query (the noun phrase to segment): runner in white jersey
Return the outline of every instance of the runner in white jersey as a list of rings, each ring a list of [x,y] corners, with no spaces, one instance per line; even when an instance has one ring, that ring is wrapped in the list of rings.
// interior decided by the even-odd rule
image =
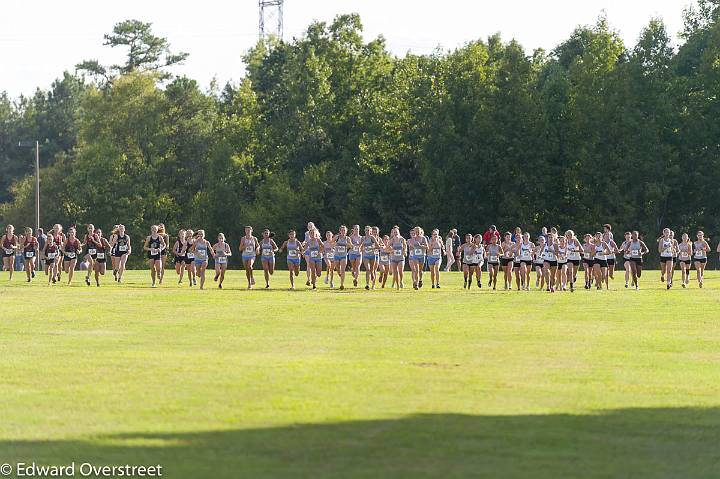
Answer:
[[[592,240],[593,238],[591,234],[584,234],[584,242],[582,246],[582,261],[584,273],[585,289],[589,289],[592,287],[594,270],[594,246]]]
[[[631,239],[625,250],[627,254],[629,254],[631,263],[632,283],[636,290],[639,289],[639,278],[641,277],[643,261],[643,256],[649,252],[649,250],[644,242],[640,240],[638,231],[632,231]]]
[[[693,246],[694,256],[694,261],[697,272],[697,278],[700,289],[703,287],[704,279],[704,273],[707,262],[707,257],[710,247],[705,238],[703,231],[697,231],[697,241],[695,241]]]
[[[555,292],[555,284],[557,268],[558,265],[556,253],[557,239],[556,234],[552,232],[548,234],[547,244],[545,248],[543,259],[544,259],[543,268],[543,273],[545,280],[546,292]]]
[[[574,230],[567,230],[564,235],[566,240],[567,249],[568,269],[567,273],[570,286],[570,291],[574,292],[574,285],[577,280],[577,274],[582,257],[582,245],[575,235]]]
[[[686,288],[689,283],[690,270],[692,266],[693,249],[693,245],[690,241],[687,233],[682,234],[682,240],[678,245],[678,258],[680,265],[682,276],[682,287]]]
[[[568,276],[568,257],[567,239],[563,236],[559,236],[556,245],[557,270],[555,283],[561,291],[566,291],[567,280]]]
[[[670,228],[664,228],[663,233],[658,242],[658,251],[660,255],[661,267],[661,273],[667,280],[667,288],[668,290],[672,288],[672,275],[674,267],[675,245],[673,240],[670,236]]]
[[[335,270],[334,257],[335,250],[333,244],[334,236],[333,232],[328,230],[325,234],[325,240],[323,243],[323,253],[322,253],[326,268],[325,284],[329,284],[330,288],[334,287],[333,283]],[[306,248],[306,254],[310,253]]]
[[[623,256],[623,265],[625,272],[625,288],[628,288],[631,271],[631,262],[629,254],[626,249],[631,241],[632,236],[631,232],[625,232],[624,236],[624,240],[619,247],[619,249]]]
[[[603,238],[603,233],[597,232],[592,242],[595,251],[594,254],[594,271],[595,283],[597,290],[601,290],[604,282],[606,289],[609,289],[609,284],[607,270],[608,269],[607,256],[611,251],[609,246]]]
[[[514,260],[516,245],[512,240],[512,235],[509,231],[504,234],[504,240],[501,245],[503,253],[500,259],[500,263],[504,273],[504,290],[512,289],[512,271],[514,264]]]
[[[530,240],[530,236],[528,232],[522,233],[522,235],[516,248],[516,256],[519,260],[520,267],[519,274],[519,281],[516,285],[519,290],[529,291],[530,276],[533,262],[533,256],[535,248],[534,244]]]
[[[500,258],[502,254],[501,246],[498,243],[498,239],[496,235],[492,235],[486,249],[487,257],[489,279],[488,287],[492,286],[493,290],[496,290],[497,280],[497,276],[500,265]]]
[[[539,236],[536,244],[534,250],[534,260],[533,262],[536,273],[536,288],[539,288],[540,290],[544,289],[545,285],[544,266],[544,255],[546,247],[546,238],[543,236]]]

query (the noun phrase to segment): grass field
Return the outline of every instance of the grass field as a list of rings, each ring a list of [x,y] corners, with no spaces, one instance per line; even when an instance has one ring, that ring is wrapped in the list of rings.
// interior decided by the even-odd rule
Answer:
[[[171,270],[165,285],[150,290],[148,272],[135,271],[119,286],[108,277],[102,287],[46,285],[43,274],[30,286],[19,276],[9,285],[3,272],[0,292],[0,463],[32,462],[59,465],[74,461],[101,464],[162,464],[169,478],[254,478],[258,477],[369,478],[479,477],[498,478],[720,478],[720,274],[708,271],[705,288],[665,290],[656,272],[645,272],[641,291],[627,291],[617,278],[610,290],[567,293],[463,291],[459,274],[444,275],[442,290],[365,291],[353,290],[288,291],[286,272],[275,274],[274,289],[245,291],[243,272],[230,271],[226,289],[201,291],[176,285]]]

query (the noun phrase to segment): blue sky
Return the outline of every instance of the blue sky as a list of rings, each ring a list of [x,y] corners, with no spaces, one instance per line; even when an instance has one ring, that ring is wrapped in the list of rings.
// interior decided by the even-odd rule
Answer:
[[[45,0],[3,0],[3,12],[0,16],[0,91],[7,91],[11,97],[32,93],[36,87],[46,88],[65,70],[72,71],[76,62],[95,57],[105,64],[121,60],[121,53],[102,46],[102,34],[110,32],[116,22],[130,18],[153,22],[155,33],[168,38],[174,49],[189,52],[190,56],[185,65],[176,68],[175,73],[184,74],[196,79],[206,88],[214,77],[222,84],[243,76],[242,54],[257,41],[258,17],[258,0],[249,0],[192,2],[187,0],[126,0],[114,3],[83,0],[63,2]],[[466,42],[500,32],[504,39],[516,38],[530,52],[538,46],[550,50],[567,37],[577,25],[592,24],[603,11],[628,46],[634,44],[642,28],[654,17],[662,17],[673,39],[682,27],[682,12],[690,0],[517,0],[508,2],[475,0],[437,1],[411,0],[285,0],[285,39],[298,36],[312,20],[330,21],[336,14],[354,12],[361,14],[367,39],[383,34],[391,51],[400,57],[407,52],[427,53],[438,47],[452,49]],[[117,5],[113,10],[104,5]]]

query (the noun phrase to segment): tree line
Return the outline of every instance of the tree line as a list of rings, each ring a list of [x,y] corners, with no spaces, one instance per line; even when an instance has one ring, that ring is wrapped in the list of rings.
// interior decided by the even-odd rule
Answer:
[[[128,49],[124,65],[104,66],[93,60],[82,61],[74,73],[66,72],[47,89],[17,100],[0,93],[0,222],[22,226],[34,224],[33,153],[17,147],[17,140],[40,139],[42,225],[94,223],[107,229],[121,222],[132,232],[144,235],[151,224],[163,222],[171,232],[182,227],[205,228],[211,236],[222,230],[229,238],[240,238],[246,223],[284,233],[311,219],[323,229],[336,229],[340,223],[378,224],[384,232],[397,223],[403,230],[415,225],[480,232],[490,223],[536,231],[543,225],[594,233],[602,223],[612,223],[616,230],[637,229],[652,237],[667,225],[679,232],[720,231],[720,32],[718,0],[700,0],[687,10],[679,45],[674,45],[661,19],[648,23],[634,46],[626,46],[604,16],[593,25],[580,27],[550,53],[539,49],[530,54],[516,41],[504,42],[498,34],[453,50],[399,57],[390,54],[382,36],[366,43],[358,15],[340,15],[332,23],[314,22],[301,37],[286,42],[273,39],[259,43],[244,55],[245,76],[239,81],[204,91],[192,78],[170,76],[167,68],[186,59],[187,53],[172,53],[166,40],[153,35],[150,24],[132,20],[120,23],[106,38],[106,45]]]

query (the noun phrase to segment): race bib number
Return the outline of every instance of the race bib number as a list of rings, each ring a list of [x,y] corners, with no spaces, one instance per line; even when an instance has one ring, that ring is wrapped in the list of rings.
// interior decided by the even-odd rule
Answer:
[[[199,249],[197,250],[196,251],[196,258],[200,259],[204,259],[206,256],[206,250]]]
[[[7,255],[13,254],[14,250],[13,249],[9,249],[5,248],[4,250]]]
[[[685,259],[689,258],[689,254],[686,252],[681,252],[680,254],[680,258]]]
[[[433,256],[435,256],[437,257],[441,255],[441,249],[439,248],[435,248],[431,251],[433,251]]]
[[[225,256],[219,256],[217,259],[218,264],[227,264],[227,257]]]
[[[526,250],[522,252],[522,257],[526,259],[530,259],[531,258],[531,254],[529,250]]]
[[[388,262],[389,260],[389,255],[385,254],[381,255],[380,256],[380,260],[383,262]]]
[[[415,248],[417,249],[414,249],[414,255],[417,256],[422,256],[423,254],[423,250],[419,248]]]
[[[401,257],[403,256],[402,249],[394,249],[393,251],[393,255],[396,257]]]
[[[105,259],[105,254],[104,252],[101,252],[97,253],[97,259]]]
[[[88,254],[92,255],[96,255],[97,254],[97,250],[93,248],[89,249],[88,250]]]
[[[336,246],[335,251],[336,254],[341,255],[345,254],[346,252],[346,247],[344,246]]]
[[[194,253],[191,252],[187,252],[186,255],[188,259],[194,259],[195,257]]]
[[[252,246],[246,246],[245,249],[245,253],[249,255],[250,254],[254,254],[255,248]]]
[[[352,248],[353,252],[359,252],[360,250],[360,246],[358,245],[354,245]]]
[[[704,256],[704,251],[698,251],[695,253],[695,257],[698,258],[703,258]]]
[[[583,256],[585,259],[589,259],[591,258],[591,254],[589,253],[584,253]]]
[[[298,253],[297,250],[293,249],[289,250],[288,251],[288,257],[293,258],[293,259],[298,257]]]
[[[489,256],[489,261],[495,263],[497,263],[499,259],[500,258],[496,255],[491,255],[493,256]]]
[[[25,256],[26,258],[30,258],[34,257],[34,252],[32,251],[27,251],[29,252],[25,252]]]
[[[65,254],[67,258],[72,259],[76,257],[76,253],[72,252],[66,252],[66,254]]]
[[[57,253],[55,252],[51,252],[47,253],[47,258],[50,259],[55,259],[57,257]]]
[[[315,250],[311,250],[310,253],[310,257],[313,258],[317,258],[319,255],[319,251]]]
[[[154,256],[157,255],[159,255],[159,249],[154,248],[150,248],[150,254]]]
[[[262,251],[262,255],[265,256],[271,256],[272,252],[272,250],[268,248],[264,248]]]
[[[119,251],[122,252],[127,252],[128,250],[128,246],[126,245],[119,245],[118,248]]]
[[[631,250],[631,255],[634,256],[639,256],[639,250]]]

